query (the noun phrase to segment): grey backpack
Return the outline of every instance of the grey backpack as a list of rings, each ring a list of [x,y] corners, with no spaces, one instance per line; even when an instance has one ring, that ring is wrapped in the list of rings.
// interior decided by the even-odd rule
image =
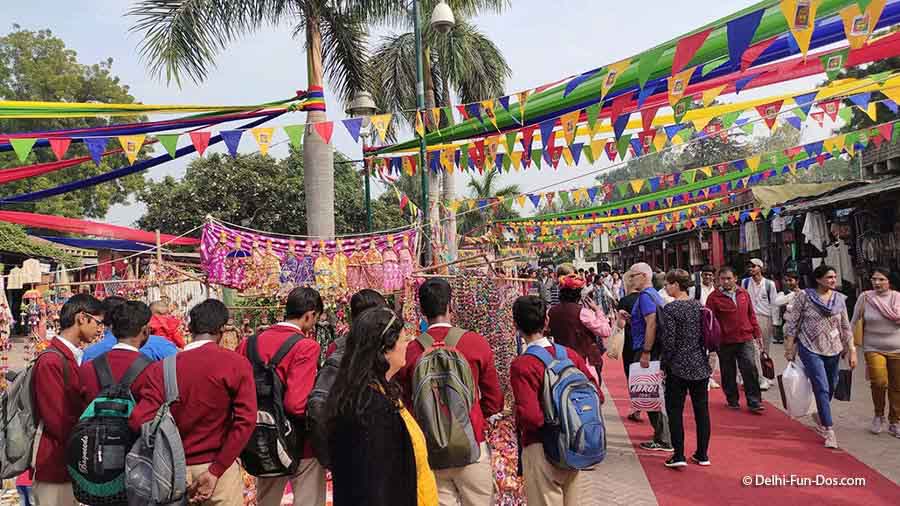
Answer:
[[[163,360],[164,379],[166,396],[165,402],[159,407],[154,418],[142,425],[139,438],[126,457],[125,466],[125,483],[128,494],[128,506],[149,506],[179,504],[187,504],[187,472],[185,456],[180,435],[170,410],[171,404],[179,399],[176,369],[176,356],[172,355]]]
[[[33,368],[42,355],[49,353],[57,354],[63,361],[63,380],[64,388],[68,383],[69,367],[68,360],[61,352],[53,348],[48,348],[29,363],[25,370],[16,375],[8,389],[0,394],[0,479],[13,479],[32,466],[36,435],[39,433],[39,422],[35,411],[33,389]]]

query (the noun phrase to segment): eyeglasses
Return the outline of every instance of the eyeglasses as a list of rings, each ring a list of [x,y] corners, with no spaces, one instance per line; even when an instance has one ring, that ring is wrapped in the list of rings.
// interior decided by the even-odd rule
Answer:
[[[81,313],[83,314],[92,320],[98,325],[104,325],[103,320],[95,316],[85,312]]]

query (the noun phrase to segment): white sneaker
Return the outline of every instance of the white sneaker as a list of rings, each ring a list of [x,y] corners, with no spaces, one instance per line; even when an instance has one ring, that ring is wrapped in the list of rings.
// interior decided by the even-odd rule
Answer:
[[[713,389],[717,389],[722,387],[712,378],[710,378],[709,381],[709,387]]]
[[[875,416],[872,421],[871,425],[870,430],[873,434],[879,434],[882,432],[884,421],[885,421],[883,416]]]
[[[895,437],[900,438],[900,423],[893,423],[889,425],[888,432]]]
[[[763,391],[767,391],[771,388],[771,384],[767,378],[762,378],[760,382],[760,389]]]
[[[838,449],[838,444],[836,438],[835,432],[834,432],[833,428],[827,428],[825,434],[825,438],[824,447],[832,449]]]

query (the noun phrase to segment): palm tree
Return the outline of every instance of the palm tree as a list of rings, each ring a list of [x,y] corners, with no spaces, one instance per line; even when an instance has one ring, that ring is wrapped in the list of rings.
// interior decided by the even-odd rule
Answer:
[[[138,18],[132,29],[143,34],[142,54],[148,61],[151,73],[179,84],[184,75],[199,83],[206,79],[218,53],[237,39],[266,27],[286,22],[292,24],[295,36],[302,36],[306,50],[308,87],[323,87],[323,75],[327,73],[329,80],[346,104],[355,92],[369,89],[367,38],[367,23],[395,19],[405,11],[407,0],[136,0],[129,14]],[[305,191],[309,234],[315,236],[334,236],[334,199],[333,148],[315,135],[305,135],[304,140]],[[327,121],[325,111],[308,111],[307,123]]]
[[[483,200],[495,197],[503,197],[510,200],[522,193],[518,184],[509,185],[498,188],[500,173],[494,168],[490,168],[481,179],[471,177],[467,184],[470,191],[470,199]],[[518,213],[502,205],[493,205],[478,211],[464,214],[460,228],[461,232],[465,235],[487,224],[489,220],[502,220],[520,217]]]
[[[451,88],[463,103],[474,102],[503,95],[506,80],[512,73],[503,55],[494,43],[476,27],[463,18],[467,15],[472,15],[481,10],[500,11],[509,4],[509,0],[457,0],[449,2],[457,16],[457,24],[446,34],[437,33],[428,26],[423,35],[426,44],[425,103],[427,109],[453,106]],[[385,36],[372,54],[372,68],[373,80],[381,84],[375,99],[384,111],[405,112],[404,117],[411,126],[415,116],[407,112],[416,109],[416,69],[414,64],[415,42],[413,32]],[[449,255],[452,260],[456,255],[456,216],[449,212],[446,217],[446,237],[449,244]],[[443,200],[448,201],[456,198],[455,174],[443,174]],[[441,194],[441,174],[430,174],[429,202],[437,202]],[[433,225],[439,221],[438,206],[432,208],[429,218]],[[427,5],[422,12],[431,12]],[[432,0],[423,3],[437,3]]]

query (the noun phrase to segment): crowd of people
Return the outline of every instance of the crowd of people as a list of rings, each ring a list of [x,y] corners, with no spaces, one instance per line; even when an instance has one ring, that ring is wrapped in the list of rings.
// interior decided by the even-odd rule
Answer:
[[[192,338],[185,345],[157,334],[173,330],[162,309],[112,296],[100,301],[86,293],[72,296],[60,311],[61,331],[33,364],[34,413],[41,422],[36,441],[30,502],[39,506],[76,505],[66,453],[69,438],[80,417],[104,389],[103,375],[126,382],[135,403],[127,424],[136,435],[167,401],[164,358],[174,356],[178,396],[170,410],[184,449],[189,501],[198,505],[243,505],[241,462],[249,448],[260,446],[259,426],[281,418],[294,437],[278,437],[280,446],[272,450],[287,471],[259,475],[256,487],[259,506],[280,506],[287,482],[291,483],[294,505],[325,505],[327,472],[332,473],[334,505],[492,505],[494,480],[486,434],[487,420],[503,411],[504,402],[492,349],[483,335],[453,326],[453,296],[447,280],[431,277],[418,289],[418,303],[426,322],[423,333],[409,326],[378,292],[363,290],[350,299],[350,332],[330,344],[320,365],[320,345],[310,337],[325,308],[321,297],[313,288],[295,288],[287,297],[283,321],[240,343],[234,352],[219,345],[230,314],[224,303],[210,298],[191,309],[188,327]],[[826,447],[838,448],[830,405],[837,383],[840,360],[855,368],[857,346],[863,347],[875,408],[871,431],[879,434],[887,422],[889,433],[900,438],[900,293],[890,288],[890,271],[876,268],[871,277],[873,289],[862,294],[851,316],[844,295],[836,290],[836,270],[824,264],[815,269],[816,286],[801,290],[795,273],[785,275],[782,291],[766,276],[763,262],[753,258],[742,281],[732,267],[704,267],[693,275],[678,268],[659,276],[647,263],[636,263],[626,273],[577,271],[570,265],[540,272],[532,294],[516,299],[512,315],[523,352],[511,363],[510,380],[528,505],[582,505],[578,485],[584,465],[568,463],[548,441],[548,432],[565,430],[549,423],[560,404],[547,405],[548,381],[559,380],[550,367],[562,367],[599,405],[607,340],[616,330],[624,334],[620,352],[625,374],[658,360],[665,375],[665,409],[648,413],[654,438],[639,445],[646,450],[672,453],[665,466],[687,467],[683,417],[686,398],[690,395],[698,442],[689,460],[696,465],[711,466],[709,396],[716,367],[721,368],[721,384],[728,408],[740,409],[740,383],[749,413],[764,414],[761,391],[769,387],[762,372],[772,343],[783,340],[787,360],[800,360],[809,376],[816,403],[815,423]],[[720,323],[722,341],[717,353],[709,353],[701,337],[705,310]],[[262,392],[261,374],[269,374],[274,386]],[[641,412],[632,412],[627,419],[640,424]],[[136,369],[139,359],[150,364]]]

